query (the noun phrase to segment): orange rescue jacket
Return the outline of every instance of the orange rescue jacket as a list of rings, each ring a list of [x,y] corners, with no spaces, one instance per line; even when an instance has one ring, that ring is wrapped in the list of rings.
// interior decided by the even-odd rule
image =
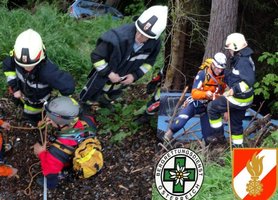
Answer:
[[[222,74],[218,76],[214,75],[213,71],[212,71],[211,67],[208,67],[204,69],[199,71],[196,77],[195,77],[191,93],[193,99],[196,100],[207,100],[206,92],[209,91],[216,94],[216,96],[224,93],[226,86],[226,84],[222,81],[224,80],[224,76],[222,72]]]

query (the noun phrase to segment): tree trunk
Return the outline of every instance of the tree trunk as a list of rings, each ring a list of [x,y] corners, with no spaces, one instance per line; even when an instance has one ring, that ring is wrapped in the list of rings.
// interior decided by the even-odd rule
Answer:
[[[206,43],[205,53],[203,59],[204,60],[209,57],[211,57],[216,53],[220,51],[224,52],[224,48],[226,37],[231,33],[236,31],[236,27],[238,11],[238,4],[239,0],[212,0],[211,12],[210,16],[210,20],[208,32],[208,37]]]
[[[172,22],[172,29],[170,33],[171,37],[172,37],[171,44],[171,49],[169,62],[165,80],[163,87],[168,90],[171,89],[178,90],[181,88],[183,88],[186,82],[186,77],[183,72],[184,70],[184,58],[185,44],[186,36],[185,32],[186,28],[186,19],[184,9],[185,11],[186,5],[186,4],[188,4],[181,0],[172,1],[172,15],[173,13]]]

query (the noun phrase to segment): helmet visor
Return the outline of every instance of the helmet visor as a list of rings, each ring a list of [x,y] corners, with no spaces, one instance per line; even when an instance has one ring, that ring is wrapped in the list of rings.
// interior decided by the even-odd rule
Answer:
[[[226,64],[225,63],[221,63],[219,62],[215,59],[213,59],[213,63],[215,66],[216,67],[221,69],[225,69],[226,68]]]
[[[76,116],[70,116],[60,115],[52,111],[48,108],[48,104],[45,105],[46,114],[49,116],[50,115],[54,116],[58,118],[61,118],[67,120],[72,120],[76,118]]]

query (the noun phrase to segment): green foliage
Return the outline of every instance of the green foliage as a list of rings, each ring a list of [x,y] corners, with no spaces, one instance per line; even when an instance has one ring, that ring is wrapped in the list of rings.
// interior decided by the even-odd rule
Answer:
[[[11,10],[11,11],[4,7],[0,7],[0,17],[1,21],[0,32],[0,58],[1,62],[8,54],[11,49],[12,51],[15,40],[19,33],[29,28],[31,28],[39,32],[41,35],[45,45],[48,57],[62,69],[70,72],[75,78],[77,85],[77,92],[82,88],[86,81],[86,78],[91,69],[90,53],[94,48],[97,40],[100,35],[106,31],[122,24],[129,23],[131,19],[127,18],[123,20],[114,20],[109,16],[105,16],[88,20],[76,20],[68,16],[68,14],[61,14],[54,6],[46,5],[39,5],[33,9],[33,15],[30,11],[22,9]],[[5,87],[5,82],[3,74],[0,81],[2,92]]]
[[[7,7],[7,5],[9,0],[0,0],[0,6]]]
[[[273,132],[272,131],[271,135],[266,138],[261,146],[263,147],[272,148],[277,148],[278,144],[278,130],[277,130]]]
[[[131,135],[136,133],[139,129],[140,128],[134,121],[134,111],[143,106],[146,102],[142,101],[138,100],[140,101],[135,101],[131,104],[127,105],[123,105],[119,103],[116,103],[113,105],[115,110],[114,111],[108,110],[110,109],[105,108],[98,110],[97,115],[97,120],[101,123],[101,127],[99,130],[99,134],[106,134],[110,133],[114,136],[112,136],[110,141],[114,143],[120,142],[127,137]]]
[[[253,86],[257,89],[255,89],[255,94],[258,95],[263,94],[263,95],[265,99],[269,99],[270,97],[270,92],[273,91],[274,91],[274,94],[277,94],[278,92],[278,76],[275,74],[267,74],[267,75],[263,77],[263,79],[259,82],[258,82]]]
[[[226,158],[225,162],[226,162],[224,166],[222,166],[214,162],[208,163],[205,166],[205,175],[203,184],[197,196],[199,200],[200,199],[207,200],[211,200],[215,199],[220,196],[221,196],[222,199],[230,200],[234,200],[234,196],[231,185],[232,178],[231,171],[232,173],[231,166],[231,159],[229,155]]]
[[[273,53],[273,54],[268,52],[264,52],[258,59],[258,61],[262,62],[266,60],[267,64],[273,66],[276,70],[278,66],[278,52]]]
[[[261,81],[255,83],[254,88],[255,95],[263,95],[264,99],[268,100],[269,98],[270,100],[271,95],[274,95],[274,99],[271,103],[270,105],[272,113],[277,113],[278,109],[278,102],[276,101],[278,97],[278,77],[277,73],[268,73],[263,77]],[[267,63],[270,67],[272,72],[276,72],[278,68],[278,52],[273,53],[265,52],[259,57],[258,61],[262,62],[266,61]]]
[[[134,0],[132,4],[128,5],[125,9],[125,13],[133,14],[134,15],[140,16],[141,13],[146,9],[144,0]]]

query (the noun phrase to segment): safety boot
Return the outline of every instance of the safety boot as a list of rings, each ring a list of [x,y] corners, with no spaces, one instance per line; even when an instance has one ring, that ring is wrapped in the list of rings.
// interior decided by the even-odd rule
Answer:
[[[112,113],[115,109],[112,104],[110,100],[109,101],[107,97],[104,97],[107,95],[103,94],[105,95],[100,95],[97,100],[97,101],[99,104],[101,108],[106,108],[112,111]]]

